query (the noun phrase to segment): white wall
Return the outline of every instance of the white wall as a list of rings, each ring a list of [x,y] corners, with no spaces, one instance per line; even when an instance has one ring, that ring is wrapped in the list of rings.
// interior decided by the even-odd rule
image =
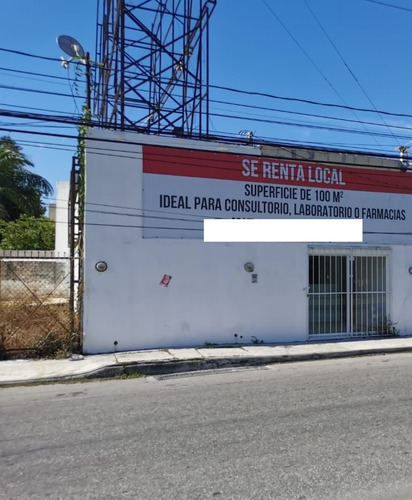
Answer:
[[[396,328],[399,329],[401,335],[412,335],[412,274],[409,273],[409,269],[412,265],[412,247],[409,245],[397,245],[392,247],[391,258],[391,320],[396,324]]]
[[[114,340],[118,341],[120,350],[155,347],[197,345],[207,342],[234,342],[234,334],[243,335],[244,340],[249,342],[252,334],[267,342],[285,342],[293,336],[295,340],[304,340],[306,336],[306,277],[302,271],[301,263],[306,261],[306,248],[301,246],[292,249],[244,245],[206,244],[196,241],[171,240],[161,249],[162,241],[143,241],[141,245],[131,237],[127,246],[107,245],[105,250],[88,248],[86,274],[90,277],[85,292],[85,350],[90,351],[112,349]],[[244,262],[253,261],[258,277],[258,283],[251,284],[251,275],[243,270]],[[93,265],[98,259],[106,260],[109,267],[105,274],[95,271]],[[164,274],[172,275],[172,280],[167,288],[159,284]],[[278,293],[282,282],[282,293]]]
[[[84,352],[91,353],[112,351],[116,340],[118,350],[196,345],[202,345],[206,342],[233,343],[235,333],[249,343],[252,335],[266,342],[307,341],[308,307],[307,289],[308,279],[308,244],[210,244],[197,239],[142,238],[142,147],[128,142],[146,141],[175,145],[177,140],[91,130],[91,138],[109,138],[115,142],[89,141],[87,160],[86,193],[84,320]],[[392,274],[391,317],[403,334],[412,333],[412,276],[407,272],[412,263],[411,245],[391,245],[391,268]],[[251,274],[244,270],[245,262],[254,262],[258,283],[251,283]],[[231,151],[249,155],[260,153],[252,149],[230,146]],[[95,270],[95,263],[105,261],[109,267],[103,274]],[[169,286],[165,287],[160,284],[163,275],[173,276]],[[183,146],[199,148],[200,142],[179,141]],[[153,219],[153,224],[161,224],[162,220]]]

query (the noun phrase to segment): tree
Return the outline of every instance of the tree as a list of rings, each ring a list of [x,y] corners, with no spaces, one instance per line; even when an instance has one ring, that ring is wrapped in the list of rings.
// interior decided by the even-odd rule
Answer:
[[[28,160],[22,152],[20,147],[8,136],[0,137],[0,219],[10,221],[17,220],[23,213],[29,216],[38,217],[43,216],[45,209],[42,203],[42,196],[49,196],[53,191],[52,187],[48,181],[39,175],[32,172],[28,167],[33,167],[32,162]]]
[[[0,219],[0,248],[6,250],[53,250],[55,246],[55,223],[51,220],[45,217],[39,218],[23,215],[18,220],[6,222]]]

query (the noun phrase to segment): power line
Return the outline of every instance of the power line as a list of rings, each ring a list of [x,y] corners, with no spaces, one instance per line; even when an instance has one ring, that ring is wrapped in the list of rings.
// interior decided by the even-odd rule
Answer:
[[[81,226],[89,226],[110,227],[117,228],[140,229],[172,230],[193,232],[197,231],[198,232],[203,231],[203,228],[188,227],[180,226],[182,227],[162,226],[152,226],[144,224],[140,225],[124,224],[104,223],[100,223],[83,221]],[[49,223],[51,219],[47,218],[42,219],[38,219],[38,222],[43,223]],[[68,225],[67,221],[56,221],[52,221],[58,224],[63,224]],[[178,221],[181,219],[169,219],[174,221]],[[188,221],[191,222],[197,223],[200,221]],[[166,218],[159,218],[162,219],[168,219]],[[217,216],[212,218],[218,218]],[[11,221],[12,224],[15,221]]]
[[[411,12],[412,12],[412,9],[407,8],[405,7],[399,6],[376,0],[364,0],[371,3],[373,3],[378,4],[389,7],[406,11]]]
[[[348,133],[365,135],[365,134],[378,137],[395,137],[404,140],[409,140],[410,136],[395,136],[392,132],[389,134],[385,134],[378,132],[365,131],[365,132],[355,129],[317,125],[305,123],[289,122],[278,120],[259,118],[249,118],[244,116],[215,113],[209,113],[213,116],[222,118],[265,123],[277,125],[289,126],[301,128],[304,127],[312,129],[331,131],[342,133]],[[0,110],[0,115],[16,118],[29,119],[37,119],[43,121],[49,121],[65,123],[69,123],[74,125],[78,125],[82,122],[79,114],[72,117],[43,115],[31,113],[23,113],[10,111]],[[398,128],[404,130],[409,130],[412,128],[393,126],[393,128]],[[68,94],[57,94],[67,97],[75,97]],[[32,92],[37,92],[36,90],[30,89],[23,89]],[[379,124],[368,122],[372,125],[380,126]],[[39,91],[38,92],[49,94],[51,92]],[[341,119],[343,122],[348,120]],[[99,126],[99,123],[93,124]],[[56,92],[51,94],[56,95]],[[296,114],[303,114],[298,112]],[[309,114],[307,116],[313,116]],[[12,89],[17,90],[17,88]]]
[[[85,213],[92,213],[106,215],[113,215],[125,217],[136,217],[144,219],[157,219],[177,221],[184,222],[193,222],[197,224],[203,221],[204,218],[221,218],[219,217],[211,216],[205,217],[202,215],[198,215],[202,220],[189,219],[182,217],[171,217],[156,215],[138,214],[134,214],[104,210],[85,209]]]
[[[272,111],[277,112],[319,118],[356,123],[364,123],[369,125],[384,126],[374,122],[364,122],[359,119],[355,120],[348,119],[323,115],[286,110],[246,104],[242,103],[236,103],[232,101],[225,101],[213,99],[209,99],[210,103],[215,103],[260,110]],[[27,75],[32,75],[47,78],[52,78],[66,81],[74,82],[74,79],[41,73],[0,67],[0,70],[12,72]],[[20,106],[14,106],[16,107],[41,111],[46,111],[53,112],[53,110]],[[11,104],[0,104],[1,105],[9,107],[13,107]],[[402,127],[392,126],[392,128],[404,128]]]
[[[43,94],[56,96],[73,98],[73,96],[69,94],[59,93],[61,92],[48,91],[37,89],[33,89],[20,87],[4,85],[0,85],[0,88],[8,90],[18,91],[22,92],[22,91],[26,92]],[[84,96],[76,96],[76,98],[84,100]]]
[[[65,146],[61,144],[42,141],[32,141],[21,139],[19,141],[20,144],[25,144],[30,147],[36,147],[55,150],[63,150],[73,153],[75,146]],[[307,141],[305,142],[288,139],[278,138],[276,142],[292,148],[299,147],[315,148],[318,150],[326,149],[325,145],[319,142],[313,141]],[[216,131],[213,137],[217,138],[220,137],[232,138],[232,141],[239,140],[238,134],[233,134]],[[269,144],[274,143],[274,139],[268,137],[260,136],[256,138],[258,143],[264,143]],[[335,143],[328,143],[328,150],[333,146],[337,148],[341,148],[345,146],[345,143]],[[365,149],[361,150],[366,154],[375,155],[380,155],[375,151],[366,151]],[[358,144],[358,146],[367,147],[370,145],[368,144]],[[350,151],[354,154],[358,154],[352,150]],[[341,153],[342,149],[340,149]]]
[[[293,35],[290,31],[275,12],[269,5],[266,0],[262,0],[267,7],[284,29],[297,45],[306,57],[311,63],[317,71],[323,78],[328,84],[334,92],[343,103],[347,107],[347,103],[346,101],[336,88],[330,81],[319,67],[314,61],[313,59],[304,48]],[[354,110],[350,110],[356,118],[358,118]],[[379,145],[378,141],[377,141],[376,137],[372,136],[375,142]],[[365,130],[367,131],[366,125],[362,125]]]
[[[87,222],[82,222],[82,226],[112,227],[113,228],[140,229],[151,229],[173,231],[203,232],[203,228],[182,227],[162,226],[151,226],[144,224],[141,225],[123,224],[97,223],[85,221]],[[363,234],[384,235],[409,236],[412,236],[412,232],[400,231],[364,231]],[[43,223],[49,223],[51,219],[47,218],[42,219],[38,219],[38,222]],[[63,221],[53,221],[54,223],[59,224],[63,224],[67,225],[67,222]],[[213,219],[221,219],[218,217],[213,217]],[[190,221],[193,222],[198,222],[196,221]]]
[[[336,127],[316,125],[305,123],[289,122],[278,120],[259,118],[250,118],[243,116],[215,113],[211,113],[212,116],[229,119],[258,122],[279,125],[313,129],[355,134],[364,135],[374,135],[378,137],[390,137],[394,134],[386,134],[382,132],[372,132],[340,127]],[[82,119],[76,117],[54,116],[42,114],[3,110],[0,109],[0,116],[13,117],[11,118],[34,119],[46,122],[52,122],[69,124],[74,125],[79,125],[82,123]],[[405,136],[399,135],[398,137],[405,141],[409,140],[409,136]],[[90,125],[99,126],[99,123],[95,123],[91,120]]]
[[[373,126],[383,126],[373,122],[365,122],[358,120],[358,121],[335,117],[329,117],[322,115],[284,110],[274,110],[272,111],[311,117],[328,119],[345,122],[358,123],[362,125],[366,124]],[[6,88],[11,90],[42,93],[48,95],[55,95],[65,97],[69,97],[75,100],[83,97],[60,93],[19,87],[5,86],[0,86],[0,88]],[[213,100],[211,102],[220,102],[229,105],[233,105],[253,109],[261,109],[263,107],[225,101]],[[375,109],[374,111],[380,114],[384,113],[392,116],[412,118],[411,115],[379,111]],[[226,88],[224,89],[233,92],[239,92],[249,94],[262,95],[259,93],[251,92],[234,89]],[[282,122],[278,121],[266,122],[281,125],[293,126],[293,123]],[[351,129],[346,129],[332,128],[329,129],[338,132],[350,133]],[[268,97],[292,100],[297,100],[294,98],[282,98],[278,96],[271,96],[267,94],[262,94]],[[317,103],[315,104],[337,107],[343,107],[341,106],[325,103]],[[323,128],[320,126],[308,125],[309,128],[317,128],[327,130],[327,128]],[[226,116],[231,119],[244,119],[244,117],[235,117],[231,115]],[[395,125],[391,127],[406,130],[410,127],[401,127]],[[397,141],[397,137],[392,132],[387,124],[386,125],[392,135]],[[358,108],[358,110],[372,112],[370,109]],[[369,133],[373,137],[380,135],[378,134]],[[272,110],[273,109],[267,107],[262,109]],[[214,116],[222,117],[221,113]],[[142,109],[142,104],[140,103],[138,107]],[[356,131],[352,129],[352,133],[357,133]],[[312,105],[316,103],[311,100]],[[296,126],[301,126],[300,124],[296,124]],[[404,136],[402,139],[406,139]]]
[[[83,221],[81,226],[88,226],[107,227],[116,228],[139,229],[150,229],[174,231],[202,232],[203,228],[186,227],[182,226],[177,227],[167,226],[151,226],[144,223],[140,225],[105,223],[100,223]],[[402,231],[364,231],[364,234],[385,235],[412,236],[412,232]],[[37,221],[41,223],[50,223],[50,218],[45,217]],[[62,221],[54,220],[54,224],[63,224],[67,225],[67,221]],[[160,217],[158,218],[175,221],[179,221],[183,219],[166,218]],[[203,221],[193,221],[191,220],[187,222],[202,223]],[[212,219],[222,219],[222,217],[217,217],[213,216]],[[206,219],[210,217],[201,215],[202,219]],[[105,214],[109,212],[102,211],[101,214]],[[123,216],[128,214],[118,214]],[[143,215],[142,218],[147,217]]]
[[[18,127],[27,126],[35,128],[44,128],[65,129],[72,129],[72,125],[58,125],[54,124],[52,125],[44,123],[44,121],[40,120],[39,121],[33,122],[16,122],[2,123],[3,127]]]
[[[351,76],[354,80],[375,111],[377,111],[376,107],[369,96],[364,88],[359,81],[350,67],[333,41],[315,13],[308,3],[307,0],[303,0],[307,8],[326,37]],[[379,116],[380,118],[389,131],[393,136],[396,141],[400,144],[396,137],[393,135],[391,130],[386,122],[380,114]],[[358,118],[355,112],[353,111],[355,117]],[[366,130],[368,129],[363,125]]]
[[[16,118],[41,120],[47,122],[55,122],[75,125],[79,125],[82,121],[78,118],[69,118],[67,117],[46,115],[31,113],[26,113],[0,110],[0,116],[6,116]],[[55,137],[61,137],[68,138],[67,134],[49,134],[26,130],[24,131],[14,131],[16,132],[38,134]],[[245,119],[244,117],[225,115],[218,115],[239,120],[240,119]],[[348,129],[336,129],[339,131],[362,133],[362,131],[355,131]],[[231,137],[230,141],[240,143],[245,142],[241,139],[236,140]],[[1,127],[3,131],[11,132],[11,130],[4,127]],[[278,123],[274,120],[265,120],[266,122],[273,123]],[[327,130],[334,130],[334,128],[328,127],[323,127]],[[299,126],[293,123],[288,123],[289,126]],[[401,136],[404,140],[409,139],[409,135],[408,137]],[[217,137],[216,140],[222,140],[222,137]],[[285,122],[278,122],[281,124],[285,124]],[[358,150],[355,154],[360,154]],[[380,154],[381,158],[383,156],[381,152]],[[209,140],[214,138],[208,137]],[[316,128],[320,126],[312,126]],[[309,126],[307,125],[299,125],[302,126]],[[74,139],[77,137],[70,137]]]
[[[0,75],[4,77],[5,76],[7,76],[9,78],[22,79],[26,81],[28,80],[28,78],[22,75],[15,74],[9,75],[7,73],[1,72]],[[66,82],[66,84],[62,82],[58,81],[53,81],[55,82],[46,82],[49,83],[51,85],[56,85],[63,86],[68,84]],[[30,81],[36,81],[44,83],[44,80],[42,80],[39,78],[30,78]]]
[[[387,167],[386,165],[380,175],[388,178],[388,182],[376,182],[369,175],[371,170],[365,169],[362,173],[356,172],[355,174],[359,182],[353,182],[354,185],[365,187],[394,187],[409,194],[411,192],[410,187],[403,184],[395,184],[393,178],[393,170],[399,171],[399,166]],[[185,155],[184,148],[179,148],[179,154],[175,154],[171,159],[169,153],[170,147],[166,146],[158,146],[159,152],[156,153],[156,160],[160,163],[172,167],[176,165],[189,167],[193,167],[193,161]],[[230,172],[238,172],[239,153],[225,153],[225,167],[221,166],[222,159],[218,155],[214,155],[208,159],[208,165],[196,165],[200,169],[204,168]],[[140,153],[130,154],[130,150],[121,150],[117,149],[113,155],[114,150],[106,147],[94,146],[89,146],[89,154],[106,156],[111,156],[119,158],[136,159],[144,160],[144,156]],[[337,161],[329,160],[324,161],[313,161],[312,163],[317,163],[332,166],[347,166],[348,164]],[[276,155],[275,159],[295,162],[288,156]],[[302,161],[306,163],[312,162],[295,151],[295,155]],[[352,166],[356,168],[369,167],[371,165],[357,163],[359,164]],[[277,145],[281,149],[287,150],[285,146]],[[98,140],[105,142],[107,140],[100,139]],[[171,175],[173,175],[173,171],[171,167]],[[141,143],[136,143],[141,146]]]
[[[86,202],[85,205],[88,206],[95,206],[113,209],[120,209],[125,210],[155,213],[173,215],[177,215],[187,217],[191,217],[195,219],[204,218],[206,217],[204,215],[194,214],[190,214],[183,212],[173,212],[165,210],[158,210],[142,208],[131,207],[123,206],[108,204],[96,203]],[[66,202],[68,200],[59,200]],[[104,210],[100,212],[105,213]]]
[[[391,187],[395,187],[406,193],[410,194],[410,188],[404,185],[394,183],[393,179],[393,175],[389,170],[395,170],[399,170],[397,166],[390,167],[384,166],[384,171],[381,174],[382,177],[388,177],[388,182],[382,182],[377,183],[368,175],[371,171],[367,170],[363,172],[354,174],[360,179],[353,184],[363,187],[380,187],[384,186]],[[89,154],[101,155],[105,157],[112,156],[116,158],[143,159],[142,155],[139,152],[133,153],[129,150],[116,149],[105,147],[90,146],[88,149]],[[173,165],[188,166],[193,166],[193,162],[184,153],[183,149],[180,153],[181,157],[175,155],[171,160],[168,150],[171,148],[165,146],[157,146],[162,151],[157,153],[156,157],[158,161],[173,168]],[[203,166],[199,165],[200,168],[215,169],[229,171],[238,171],[238,168],[231,167],[231,162],[239,163],[239,153],[225,153],[225,167],[218,164],[214,167],[213,163],[222,161],[218,155],[209,159],[208,165]],[[328,161],[314,161],[313,163],[344,166],[343,162],[326,160]],[[114,140],[98,138],[89,138],[90,142],[96,141],[106,143],[115,143],[119,145],[118,141]],[[311,163],[312,162],[295,151],[295,155],[302,161]],[[143,145],[138,141],[122,141],[123,144]],[[277,160],[291,161],[290,157],[282,157],[282,155],[276,155]],[[370,165],[357,163],[354,167],[370,167]],[[285,149],[286,147],[278,144],[274,146]],[[174,172],[171,168],[171,176]],[[389,171],[386,174],[385,170]]]
[[[268,119],[260,118],[250,118],[242,116],[231,115],[215,113],[210,113],[212,116],[230,119],[234,119],[239,120],[257,122],[278,125],[290,126],[300,128],[305,128],[321,130],[355,134],[390,138],[394,137],[393,133],[373,132],[366,130],[361,130],[338,127],[325,126],[319,125],[313,125],[305,123],[291,122],[287,122],[279,120]],[[410,136],[402,136],[400,135],[396,137],[405,141],[410,140]]]
[[[17,105],[5,103],[0,103],[0,106],[8,107],[13,108],[18,108],[37,111],[42,111],[50,113],[59,113],[63,115],[72,116],[74,116],[72,114],[65,111],[51,110],[52,109],[39,108],[27,106]],[[79,120],[81,117],[81,115],[78,115]]]
[[[285,110],[277,108],[272,108],[268,107],[237,103],[228,101],[210,100],[210,102],[224,104],[229,106],[240,107],[248,109],[263,110],[267,111],[308,117],[311,118],[320,118],[326,120],[338,121],[343,122],[358,124],[364,124],[379,127],[383,127],[387,128],[388,125],[380,123],[367,121],[344,118],[318,114],[301,112],[295,111]],[[412,124],[411,127],[396,125],[390,125],[390,128],[395,129],[412,130]],[[263,116],[250,113],[251,116]],[[214,109],[219,109],[217,108],[211,108]]]
[[[222,90],[233,93],[244,94],[250,96],[258,96],[272,99],[303,103],[312,105],[330,107],[334,108],[364,112],[383,114],[388,116],[412,118],[412,115],[401,113],[397,113],[376,109],[361,108],[347,105],[343,105],[312,100],[278,95],[260,92],[244,90],[235,88],[211,84],[208,86],[217,90]],[[67,78],[33,72],[28,72],[21,70],[11,70],[11,69],[1,67],[2,70],[12,71],[39,76],[62,79],[64,80]],[[0,88],[4,88],[21,91],[36,92],[36,90],[18,87],[0,86]],[[8,49],[0,48],[0,51],[13,52],[34,57],[43,58],[42,56],[15,51]],[[73,97],[69,94],[56,93],[38,90],[38,92],[66,97]],[[60,59],[46,58],[52,60],[60,62]],[[364,0],[368,2],[373,0]],[[80,99],[85,97],[79,96]]]
[[[44,60],[55,61],[61,62],[61,59],[43,56],[38,55],[21,51],[14,50],[12,49],[0,48],[0,51],[4,52],[13,53],[19,55],[35,58]]]
[[[263,2],[271,13],[276,19],[282,27],[299,48],[305,56],[310,62],[326,82],[340,99],[345,102],[343,98],[336,89],[312,58],[309,54],[283,22],[266,0],[262,0]]]
[[[398,154],[392,154],[376,153],[352,150],[334,150],[327,148],[322,151],[329,152],[333,152],[341,154],[352,154],[360,156],[372,157],[384,159],[399,159]],[[113,157],[121,157],[136,158],[136,153],[131,154],[130,150],[122,150],[118,148],[114,149],[109,147],[103,148],[100,147],[96,149],[103,154],[109,155],[114,152]],[[225,136],[214,136],[208,138],[208,142],[218,142],[226,144],[230,144],[244,146],[244,139]],[[16,133],[22,133],[43,136],[64,138],[78,140],[78,136],[37,131],[21,130],[17,130]],[[90,137],[87,139],[91,142],[120,145],[116,139]],[[262,145],[287,148],[292,146],[287,143],[277,143],[262,141],[258,143]],[[140,146],[143,144],[138,140],[134,141],[126,140],[121,142],[123,144]],[[321,163],[332,165],[342,165],[342,162],[332,161],[321,161]],[[299,149],[309,149],[301,144],[293,146]],[[357,166],[362,167],[367,167],[370,165],[358,163]],[[240,153],[225,153],[234,157]],[[125,153],[130,156],[121,155],[118,153]],[[285,160],[290,160],[290,157],[284,157]],[[170,146],[162,146],[167,150]],[[0,130],[7,130],[0,127]],[[315,150],[313,147],[308,150]],[[172,162],[168,159],[169,164],[174,162]],[[398,170],[395,166],[393,170]],[[305,161],[311,161],[301,158]],[[170,158],[167,154],[166,158]],[[180,148],[184,150],[186,148]],[[278,159],[282,159],[280,156]],[[182,158],[185,159],[184,155]]]
[[[377,113],[381,114],[395,117],[412,118],[412,115],[401,113],[397,113],[386,111],[380,110],[376,110],[345,105],[342,105],[317,101],[292,97],[280,96],[273,94],[266,93],[254,91],[250,91],[215,85],[210,84],[210,87],[213,88],[226,91],[233,93],[237,93],[246,95],[251,96],[256,96],[263,97],[276,100],[282,100],[286,101],[303,103],[318,106],[322,106],[350,110],[361,111],[359,112]]]
[[[60,76],[47,74],[36,72],[21,70],[14,69],[2,67],[0,67],[0,70],[15,73],[24,74],[34,76],[39,76],[39,77],[55,79],[67,81],[66,77],[62,77]]]
[[[360,156],[368,156],[380,158],[395,159],[399,158],[398,154],[378,153],[350,149],[342,150],[334,150],[324,146],[323,151],[351,154],[354,154]],[[28,130],[11,130],[4,127],[0,127],[0,131],[20,133],[42,136],[78,140],[78,136],[76,135],[62,134],[47,132]],[[241,145],[245,145],[245,140],[242,138],[225,135],[219,136],[209,136],[201,140],[203,140],[218,142]],[[258,143],[280,147],[279,146],[291,147],[289,142],[279,144],[281,143],[270,140],[268,141],[261,141]],[[116,140],[93,138],[89,138],[90,141],[113,143],[119,144]],[[298,144],[294,144],[294,147],[314,150],[315,149],[319,150],[319,146],[317,148],[305,146],[300,142]],[[137,141],[124,141],[123,144],[136,145],[141,145],[141,143]],[[168,134],[164,134],[164,136],[174,136],[170,133]],[[130,128],[129,132],[134,132],[136,131]],[[325,162],[329,164],[334,162]],[[369,166],[365,164],[364,166]]]
[[[366,122],[359,120],[353,120],[316,114],[270,108],[261,106],[255,106],[246,104],[229,102],[230,101],[213,100],[212,98],[211,102],[221,103],[227,105],[243,107],[253,109],[265,109],[265,110],[297,115],[341,121],[378,126],[383,126],[373,122]],[[67,94],[28,88],[0,85],[0,88],[3,88],[16,91],[21,91],[66,97],[77,99],[84,99],[84,96],[76,96],[72,94]],[[412,115],[390,113],[377,110],[363,109],[358,108],[359,111],[382,113],[390,114],[392,116],[412,118]],[[254,94],[253,92],[242,91],[238,91],[234,89],[225,89],[235,92]],[[391,128],[401,128],[406,130],[410,127],[400,127],[395,125]],[[318,104],[328,106],[335,106],[335,105],[323,103],[316,103]],[[285,99],[291,99],[296,100],[293,98],[283,98],[275,96],[271,96],[274,98]],[[144,105],[140,104],[137,108],[142,109]],[[383,125],[389,128],[389,125],[385,124]],[[39,108],[31,108],[35,110]],[[44,110],[48,112],[52,110]],[[240,120],[243,117],[239,117]]]
[[[0,116],[6,117],[36,120],[47,122],[63,123],[68,124],[75,125],[79,125],[83,122],[81,117],[61,116],[41,114],[39,113],[30,113],[17,111],[5,110],[0,110]]]

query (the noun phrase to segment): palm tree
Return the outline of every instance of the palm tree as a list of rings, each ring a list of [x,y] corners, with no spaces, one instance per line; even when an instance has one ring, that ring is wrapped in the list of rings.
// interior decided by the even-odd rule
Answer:
[[[0,219],[11,221],[18,219],[21,214],[25,214],[29,216],[39,217],[43,215],[45,210],[42,204],[42,196],[49,196],[53,191],[52,187],[48,181],[42,177],[30,171],[28,167],[34,167],[33,163],[26,158],[21,149],[9,136],[0,137]]]

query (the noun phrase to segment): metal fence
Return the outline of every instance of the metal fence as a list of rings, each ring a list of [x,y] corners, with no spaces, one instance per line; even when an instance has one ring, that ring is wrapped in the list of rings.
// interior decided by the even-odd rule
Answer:
[[[387,249],[344,249],[329,248],[325,249],[313,249],[309,258],[309,338],[333,338],[383,336],[392,336],[397,334],[397,329],[390,319],[389,308],[389,282],[387,261],[390,257]]]
[[[4,255],[0,256],[0,357],[4,358],[16,356],[43,357],[61,355],[76,351],[80,348],[80,338],[72,282],[72,260],[68,257],[57,257],[50,253],[42,252]]]

